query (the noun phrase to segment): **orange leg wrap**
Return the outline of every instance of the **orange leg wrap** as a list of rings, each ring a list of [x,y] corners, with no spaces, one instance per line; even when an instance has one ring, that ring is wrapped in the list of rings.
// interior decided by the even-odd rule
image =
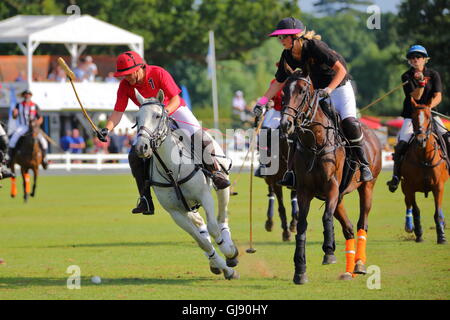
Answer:
[[[25,185],[25,189],[26,193],[30,193],[30,176],[27,172],[25,175],[24,173]]]
[[[12,178],[14,177],[10,178],[11,184],[11,194],[10,192],[11,197],[15,197],[17,195],[16,178]]]
[[[348,239],[350,240],[346,240],[346,272],[353,273],[353,272],[355,265],[355,239]]]
[[[358,238],[357,245],[357,249],[356,254],[355,261],[361,260],[365,265],[366,261],[366,250],[367,234],[365,230],[361,229],[357,231],[357,240]]]

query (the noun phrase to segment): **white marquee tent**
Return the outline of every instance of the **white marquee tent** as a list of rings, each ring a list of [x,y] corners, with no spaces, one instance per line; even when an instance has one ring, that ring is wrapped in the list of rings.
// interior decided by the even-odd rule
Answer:
[[[72,58],[72,66],[74,66],[78,58],[88,45],[126,45],[143,56],[143,37],[135,34],[100,20],[88,15],[48,16],[34,16],[18,15],[5,20],[0,21],[0,43],[17,43],[23,52],[27,57],[27,62],[28,86],[32,81],[32,55],[36,48],[42,43],[60,43],[65,45],[69,52]]]

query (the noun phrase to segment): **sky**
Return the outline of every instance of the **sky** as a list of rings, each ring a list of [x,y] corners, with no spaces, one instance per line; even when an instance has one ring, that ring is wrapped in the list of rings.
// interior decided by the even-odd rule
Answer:
[[[381,13],[386,12],[390,12],[397,13],[397,6],[403,1],[401,0],[371,0],[374,4],[378,5],[381,9]],[[317,0],[299,0],[301,10],[306,11],[304,12],[314,13],[315,9],[313,5],[316,1]]]

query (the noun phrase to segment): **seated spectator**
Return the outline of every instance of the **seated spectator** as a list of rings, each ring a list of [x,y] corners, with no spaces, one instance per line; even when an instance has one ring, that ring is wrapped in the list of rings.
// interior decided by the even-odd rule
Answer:
[[[86,75],[87,81],[92,82],[94,82],[96,77],[98,73],[98,69],[96,65],[93,61],[93,59],[91,56],[87,56],[85,59],[86,69]]]
[[[83,82],[84,82],[88,81],[88,77],[89,75],[87,69],[88,65],[87,67],[86,59],[81,57],[77,66],[73,71],[76,78],[76,81]]]
[[[17,82],[22,82],[26,81],[24,72],[22,71],[20,71],[14,81]]]
[[[118,80],[115,76],[114,78],[114,72],[109,72],[107,77],[105,78],[105,82],[110,83],[114,83],[118,82]]]
[[[60,66],[61,65],[57,64],[56,65],[48,76],[48,80],[50,81],[61,82],[65,82],[66,80],[66,75],[64,71]]]
[[[61,137],[60,141],[60,145],[62,149],[66,152],[69,152],[70,146],[71,142],[72,144],[73,138],[72,140],[71,130],[67,130],[65,136]]]
[[[78,154],[82,153],[86,146],[84,139],[82,136],[80,136],[79,130],[75,128],[75,129],[72,130],[72,141],[69,146],[70,146],[70,152],[73,153]]]

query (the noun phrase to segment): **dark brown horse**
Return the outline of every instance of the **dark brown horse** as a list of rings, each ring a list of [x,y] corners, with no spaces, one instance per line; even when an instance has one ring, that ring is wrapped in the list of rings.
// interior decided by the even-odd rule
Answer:
[[[21,168],[24,192],[24,201],[27,202],[29,194],[34,197],[36,193],[36,184],[39,171],[39,166],[42,162],[42,153],[38,139],[40,127],[36,120],[31,120],[29,124],[29,130],[25,135],[21,137],[18,143],[14,158],[10,161],[10,168],[14,173],[14,165],[17,163]],[[11,178],[11,197],[15,197],[17,195],[16,182],[15,178]],[[32,170],[34,176],[31,194],[30,193],[30,179],[29,170]]]
[[[418,105],[413,101],[412,121],[415,134],[413,141],[405,155],[401,168],[401,173],[402,177],[401,184],[402,190],[405,196],[406,212],[406,220],[405,229],[408,233],[414,231],[416,238],[416,242],[421,242],[423,233],[420,221],[420,211],[417,205],[415,197],[415,192],[423,192],[427,198],[429,191],[433,192],[435,207],[435,212],[434,217],[437,235],[437,244],[446,244],[444,215],[442,209],[442,203],[444,192],[444,186],[449,176],[447,165],[434,133],[432,132],[431,109],[423,105]]]
[[[278,169],[275,174],[265,175],[263,177],[268,187],[268,196],[269,200],[267,212],[267,219],[265,225],[266,231],[270,232],[273,228],[273,220],[275,196],[276,196],[278,204],[278,212],[280,217],[282,230],[282,241],[290,241],[291,233],[295,231],[295,227],[297,222],[296,218],[298,209],[297,198],[295,190],[290,190],[292,211],[291,216],[291,221],[288,228],[286,209],[283,202],[283,187],[277,184],[282,178],[287,169],[288,145],[286,138],[281,134],[279,129],[271,129],[263,128],[260,137],[264,136],[267,132],[268,140],[267,145],[270,145],[268,152],[268,155],[271,159],[270,164],[268,164],[268,168],[275,169],[270,166],[275,165]],[[271,140],[277,141],[276,145],[270,142]]]
[[[295,253],[294,257],[295,269],[294,284],[303,284],[307,282],[305,249],[306,241],[307,219],[311,201],[314,197],[325,201],[325,210],[322,218],[324,229],[324,242],[322,248],[325,253],[323,264],[336,263],[334,254],[335,246],[333,220],[333,214],[341,224],[346,242],[346,271],[340,279],[351,279],[354,274],[365,274],[366,250],[366,242],[368,226],[368,215],[371,208],[373,189],[378,175],[381,169],[381,145],[374,133],[365,127],[362,128],[364,136],[364,147],[374,179],[368,182],[359,182],[360,171],[354,168],[355,162],[350,160],[349,165],[353,164],[354,174],[347,184],[342,184],[346,174],[346,153],[351,152],[350,148],[346,148],[332,122],[319,105],[319,98],[317,93],[314,89],[309,78],[304,76],[300,71],[296,71],[287,81],[285,88],[285,99],[283,103],[283,116],[281,122],[281,127],[284,132],[290,135],[295,133],[297,137],[294,159],[294,169],[296,176],[296,188],[299,206]],[[360,215],[357,226],[358,243],[355,251],[355,238],[352,224],[347,216],[342,196],[355,190],[359,191],[360,205]]]

